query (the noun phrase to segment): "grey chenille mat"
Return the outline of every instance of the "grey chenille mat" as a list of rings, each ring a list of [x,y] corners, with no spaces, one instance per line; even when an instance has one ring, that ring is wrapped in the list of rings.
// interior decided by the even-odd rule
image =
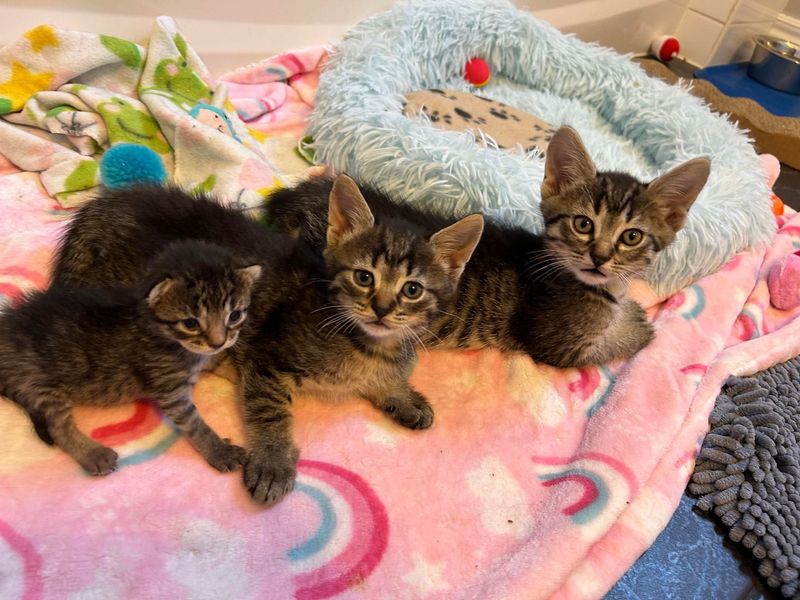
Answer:
[[[800,356],[749,377],[732,377],[725,385],[710,416],[711,432],[705,437],[688,490],[699,497],[697,505],[701,510],[713,511],[729,530],[729,537],[749,549],[758,561],[758,571],[771,587],[779,588],[784,596],[800,599]]]

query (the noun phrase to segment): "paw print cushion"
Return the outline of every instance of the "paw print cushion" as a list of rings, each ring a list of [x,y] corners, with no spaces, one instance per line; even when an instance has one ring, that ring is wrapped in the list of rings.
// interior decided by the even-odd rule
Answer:
[[[451,119],[451,123],[404,114],[403,107],[410,95],[432,89],[474,93],[536,117],[554,127],[566,124],[576,127],[599,169],[624,171],[646,181],[691,158],[708,155],[712,162],[711,174],[675,243],[659,255],[647,280],[662,298],[720,267],[740,250],[770,242],[775,232],[769,189],[748,136],[683,89],[649,77],[630,58],[566,35],[504,0],[441,0],[434,2],[411,0],[357,24],[337,47],[321,76],[309,132],[315,139],[316,160],[397,197],[445,212],[478,212],[538,232],[543,226],[539,205],[544,158],[524,143],[503,148],[476,144],[475,130],[486,124]],[[489,84],[477,90],[464,80],[464,64],[473,57],[481,57],[492,69]],[[501,146],[502,134],[496,130],[492,136]]]
[[[530,114],[509,105],[475,94],[453,90],[430,89],[417,91],[406,94],[403,111],[406,116],[413,117],[424,114],[433,126],[450,131],[474,131],[477,142],[485,146],[489,139],[488,145],[503,149],[519,148],[528,151],[538,150],[544,152],[555,130],[546,122]]]

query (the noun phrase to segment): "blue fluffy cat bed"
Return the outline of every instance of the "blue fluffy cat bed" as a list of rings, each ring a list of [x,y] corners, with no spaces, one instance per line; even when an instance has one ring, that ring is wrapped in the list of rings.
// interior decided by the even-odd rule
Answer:
[[[463,79],[464,63],[472,56],[483,57],[492,68],[492,80],[479,93],[527,111],[554,125],[569,124],[578,130],[600,170],[624,170],[646,181],[690,158],[703,155],[712,158],[712,173],[676,242],[659,257],[648,278],[658,293],[665,296],[703,275],[716,270],[741,249],[769,242],[775,230],[767,185],[755,152],[746,136],[683,89],[652,79],[626,57],[567,35],[504,2],[443,0],[402,3],[355,26],[338,46],[321,78],[309,132],[314,136],[317,160],[395,195],[442,210],[479,211],[538,232],[543,227],[538,205],[544,162],[540,155],[480,147],[470,133],[436,130],[424,118],[412,119],[402,115],[403,95],[409,92],[429,88],[473,90]]]

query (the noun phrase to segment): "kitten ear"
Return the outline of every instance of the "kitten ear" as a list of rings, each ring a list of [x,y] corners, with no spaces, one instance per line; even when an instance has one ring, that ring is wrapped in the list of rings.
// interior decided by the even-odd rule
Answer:
[[[647,195],[653,199],[660,208],[664,221],[676,232],[683,226],[688,212],[691,206],[704,186],[710,173],[710,160],[706,158],[695,158],[674,168],[647,185]]]
[[[147,299],[147,303],[151,307],[159,301],[169,290],[173,288],[175,284],[175,279],[167,278],[154,285],[148,294]]]
[[[355,181],[346,175],[340,175],[335,180],[329,198],[327,241],[328,246],[335,246],[344,238],[374,226],[374,218],[372,213]]]
[[[249,288],[262,276],[262,267],[256,264],[245,268],[237,269],[237,273],[245,285]]]
[[[445,263],[448,273],[453,280],[457,281],[481,238],[484,225],[484,220],[482,214],[472,214],[439,231],[432,236],[429,241],[437,257]]]
[[[558,194],[566,188],[577,183],[594,180],[596,173],[596,169],[577,131],[570,126],[562,126],[555,133],[547,146],[544,178],[541,190],[542,198]]]

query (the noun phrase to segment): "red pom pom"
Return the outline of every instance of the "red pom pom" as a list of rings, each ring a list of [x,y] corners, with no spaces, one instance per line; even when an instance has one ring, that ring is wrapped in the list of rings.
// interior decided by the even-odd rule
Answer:
[[[485,85],[489,82],[491,75],[490,67],[483,59],[475,57],[466,62],[464,78],[471,84],[477,87],[481,87]]]
[[[680,49],[680,45],[677,39],[673,38],[669,38],[669,39],[665,41],[660,50],[659,54],[659,58],[663,61],[668,61],[675,57],[678,53]]]
[[[667,35],[663,35],[653,40],[650,49],[652,54],[662,61],[667,62],[673,59],[680,52],[680,43],[675,37]]]

